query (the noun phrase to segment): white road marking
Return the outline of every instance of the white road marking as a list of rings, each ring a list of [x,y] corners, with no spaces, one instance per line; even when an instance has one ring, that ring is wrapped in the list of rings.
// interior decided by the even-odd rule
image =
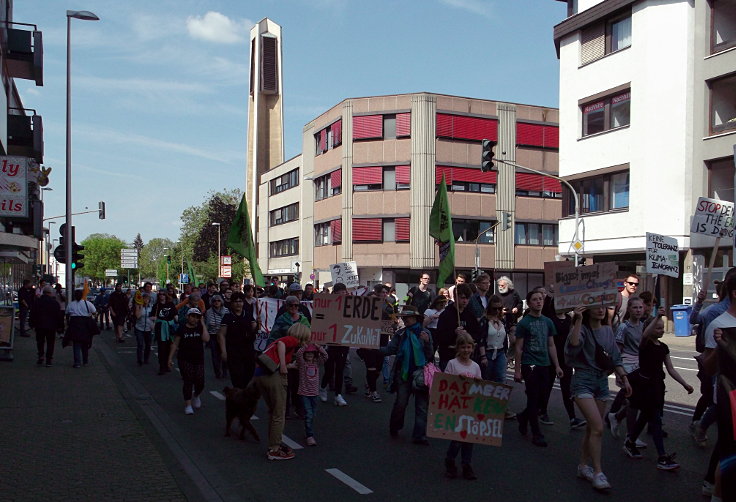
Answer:
[[[697,369],[690,368],[678,367],[674,367],[675,369],[689,371],[697,372],[699,370]]]
[[[286,445],[295,450],[299,449],[303,449],[302,445],[294,441],[285,435],[282,434],[282,440]]]
[[[695,359],[692,357],[683,357],[669,355],[673,359],[679,359],[684,360],[691,361],[695,362]]]
[[[370,494],[374,492],[340,470],[335,468],[328,468],[330,469],[325,469],[325,471],[354,490],[361,495]]]
[[[210,395],[211,394],[217,398],[217,399],[225,401],[224,400],[226,399],[224,395],[217,391],[210,391]]]

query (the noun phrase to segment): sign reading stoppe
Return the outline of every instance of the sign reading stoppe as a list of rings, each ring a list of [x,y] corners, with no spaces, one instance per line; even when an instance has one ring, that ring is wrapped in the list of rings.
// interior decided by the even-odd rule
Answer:
[[[498,446],[502,446],[502,439],[504,419],[512,387],[508,385],[442,373],[435,373],[429,397],[427,436],[444,439]]]
[[[672,277],[679,277],[679,250],[677,241],[675,238],[647,232],[646,235],[647,242],[646,259],[646,270],[648,273],[665,275]]]
[[[28,185],[28,163],[29,159],[25,157],[7,156],[0,156],[0,217],[8,217],[25,218],[29,216]]]
[[[381,318],[381,308],[382,300],[374,296],[338,295],[318,293],[314,295],[313,304],[313,316],[311,326],[312,335],[311,339],[312,343],[379,349],[382,323]]]
[[[705,197],[699,197],[692,219],[691,228],[691,233],[695,233],[717,237],[734,237],[734,203]]]
[[[353,261],[349,262],[337,263],[330,266],[333,285],[339,283],[345,284],[347,288],[356,288],[360,285],[356,262]]]
[[[616,301],[618,290],[616,279],[619,267],[614,263],[603,263],[580,267],[576,267],[570,261],[570,266],[554,270],[555,306],[556,311],[569,311],[579,305],[590,307],[595,306],[605,306],[614,305]]]

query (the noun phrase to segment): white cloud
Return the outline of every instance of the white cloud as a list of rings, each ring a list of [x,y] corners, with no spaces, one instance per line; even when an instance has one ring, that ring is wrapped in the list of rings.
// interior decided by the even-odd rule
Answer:
[[[216,43],[229,44],[234,44],[243,41],[248,31],[255,23],[247,19],[243,19],[239,21],[232,20],[219,12],[209,11],[203,16],[192,16],[188,17],[186,23],[189,34],[192,38],[203,40]]]
[[[440,0],[440,2],[446,5],[464,10],[490,18],[492,17],[492,8],[490,0]]]

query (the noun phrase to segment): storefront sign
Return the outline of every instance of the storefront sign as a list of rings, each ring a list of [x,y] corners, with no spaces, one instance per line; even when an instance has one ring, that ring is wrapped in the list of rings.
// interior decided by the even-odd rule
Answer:
[[[29,159],[25,157],[5,156],[0,156],[0,217],[28,218],[29,214],[28,185],[28,165]]]

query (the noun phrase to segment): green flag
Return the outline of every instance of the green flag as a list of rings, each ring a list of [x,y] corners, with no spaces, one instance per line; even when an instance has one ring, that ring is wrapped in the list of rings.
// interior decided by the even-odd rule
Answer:
[[[157,269],[157,275],[159,280],[159,284],[161,287],[165,287],[166,281],[166,264],[165,257],[163,260],[159,260],[158,266]]]
[[[435,238],[435,243],[439,248],[440,262],[437,283],[438,288],[444,287],[446,280],[454,274],[454,263],[455,239],[453,235],[451,213],[447,193],[445,178],[443,173],[442,181],[434,201],[430,215],[429,228],[429,235]]]
[[[187,272],[189,276],[189,283],[193,285],[197,284],[196,276],[195,275],[194,270],[189,261],[187,261]]]
[[[254,285],[265,286],[265,282],[257,260],[256,251],[252,233],[246,198],[244,193],[229,231],[226,243],[232,249],[248,260]]]

